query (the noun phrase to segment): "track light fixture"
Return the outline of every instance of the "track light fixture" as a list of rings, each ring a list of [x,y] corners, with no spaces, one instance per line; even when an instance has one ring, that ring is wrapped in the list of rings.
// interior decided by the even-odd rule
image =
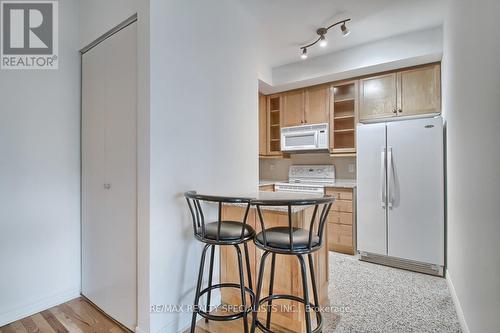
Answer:
[[[301,55],[301,59],[307,59],[307,49],[312,46],[319,42],[320,47],[326,47],[327,45],[326,35],[329,29],[341,24],[341,32],[344,37],[348,35],[349,35],[350,31],[346,26],[346,22],[350,21],[352,19],[346,19],[337,22],[325,28],[321,28],[317,29],[316,33],[319,35],[318,39],[317,39],[313,42],[300,48],[302,51]]]

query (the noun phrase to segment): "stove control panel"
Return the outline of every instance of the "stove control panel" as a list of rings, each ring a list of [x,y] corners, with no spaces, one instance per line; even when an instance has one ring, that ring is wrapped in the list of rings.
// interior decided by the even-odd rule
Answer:
[[[335,180],[335,169],[334,165],[292,165],[289,169],[289,182],[300,181],[330,181]]]
[[[275,191],[278,192],[294,192],[313,193],[324,194],[324,187],[322,186],[303,185],[283,184],[275,184]]]

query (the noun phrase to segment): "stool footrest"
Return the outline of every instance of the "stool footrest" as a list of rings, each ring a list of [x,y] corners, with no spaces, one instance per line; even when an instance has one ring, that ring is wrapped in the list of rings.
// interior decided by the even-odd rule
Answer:
[[[251,300],[249,306],[243,311],[232,314],[226,315],[213,315],[208,312],[199,309],[195,310],[198,314],[206,319],[210,320],[219,321],[229,321],[239,319],[243,317],[245,313],[248,313],[252,311],[252,305],[255,299],[255,295],[253,291],[247,287],[244,286],[246,294],[249,294]],[[215,289],[230,288],[234,288],[240,290],[241,288],[239,284],[233,283],[222,283],[220,284],[215,284],[208,288],[203,289],[200,293],[199,297],[201,298],[204,294]]]

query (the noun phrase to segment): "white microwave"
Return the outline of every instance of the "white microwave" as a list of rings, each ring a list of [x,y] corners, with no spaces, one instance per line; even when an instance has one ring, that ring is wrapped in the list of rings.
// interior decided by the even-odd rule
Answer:
[[[323,150],[329,150],[329,127],[328,123],[319,124],[305,125],[282,128],[281,131],[281,151],[287,152],[288,151],[300,151]]]

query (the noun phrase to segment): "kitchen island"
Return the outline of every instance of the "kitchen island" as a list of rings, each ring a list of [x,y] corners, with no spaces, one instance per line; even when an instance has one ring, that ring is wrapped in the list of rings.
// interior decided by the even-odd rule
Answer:
[[[303,295],[299,262],[294,255],[277,255],[276,260],[276,272],[274,284],[274,294],[287,294],[302,297]],[[273,325],[283,329],[287,332],[303,332],[305,328],[304,308],[302,304],[285,300],[276,300],[273,304],[273,311],[272,321]],[[328,223],[326,223],[322,248],[313,254],[316,280],[321,307],[329,305],[328,294],[328,278],[329,274],[328,259],[328,231],[327,233]],[[231,246],[222,246],[220,253],[220,277],[221,283],[238,283],[239,279],[236,252]],[[281,207],[261,207],[266,228],[288,225],[288,212]],[[314,209],[314,206],[295,206],[292,210],[292,220],[293,226],[308,229]],[[253,288],[255,291],[256,281],[262,251],[256,248],[253,242],[248,243]],[[238,205],[224,205],[221,219],[226,220],[242,221],[245,211],[245,207]],[[310,197],[319,197],[316,195],[291,193],[259,192],[258,199],[296,199]],[[241,297],[238,290],[222,289],[222,304],[235,305],[241,304]],[[253,227],[258,233],[262,230],[256,209],[252,207],[249,212],[247,223]],[[262,292],[262,296],[268,296],[269,281],[270,259],[266,266]],[[314,227],[317,228],[319,220],[318,216]],[[246,286],[250,287],[246,278]],[[309,294],[313,295],[310,287]]]

